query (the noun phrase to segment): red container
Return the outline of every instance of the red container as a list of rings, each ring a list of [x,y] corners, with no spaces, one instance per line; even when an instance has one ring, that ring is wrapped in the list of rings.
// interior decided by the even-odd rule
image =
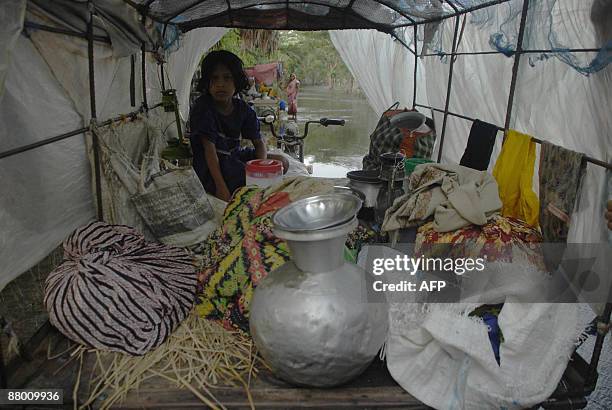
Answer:
[[[246,185],[256,185],[262,187],[266,187],[273,185],[282,181],[283,171],[283,167],[281,162],[277,160],[267,159],[264,160],[259,159],[253,160],[247,162],[245,170],[246,172]]]

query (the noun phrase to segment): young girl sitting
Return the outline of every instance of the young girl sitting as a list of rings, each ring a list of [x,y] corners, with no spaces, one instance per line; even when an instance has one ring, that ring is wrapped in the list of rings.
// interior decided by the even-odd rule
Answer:
[[[191,109],[190,115],[191,143],[194,157],[193,166],[206,191],[225,201],[229,201],[234,190],[246,184],[245,168],[246,162],[253,159],[277,159],[283,162],[285,173],[288,167],[288,161],[281,156],[267,154],[266,145],[261,136],[256,113],[247,103],[238,98],[239,93],[247,90],[249,85],[248,79],[244,71],[241,59],[231,52],[222,50],[209,53],[203,60],[201,70],[202,75],[197,89],[203,94],[195,102]],[[253,147],[243,148],[240,144],[241,138],[251,140]]]

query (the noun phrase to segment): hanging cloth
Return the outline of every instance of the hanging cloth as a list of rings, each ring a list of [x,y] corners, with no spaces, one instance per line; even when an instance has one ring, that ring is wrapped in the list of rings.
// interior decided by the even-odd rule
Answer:
[[[530,136],[513,130],[509,130],[498,159],[493,170],[493,174],[499,186],[500,198],[503,204],[502,211],[503,216],[512,217],[522,220],[532,226],[538,226],[539,199],[532,189],[532,183],[535,161],[535,145]]]
[[[497,126],[479,120],[475,120],[472,125],[469,136],[466,148],[460,162],[460,165],[481,171],[487,170],[492,152],[495,142],[498,130]]]
[[[543,236],[544,242],[566,242],[569,228],[570,216],[573,210],[580,184],[587,164],[583,161],[584,155],[543,141],[541,151],[539,175],[540,196],[541,200],[540,209],[540,224]]]

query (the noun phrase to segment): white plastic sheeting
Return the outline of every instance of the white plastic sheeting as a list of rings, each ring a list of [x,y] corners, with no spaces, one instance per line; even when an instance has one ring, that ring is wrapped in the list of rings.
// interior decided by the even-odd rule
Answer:
[[[79,135],[72,138],[14,156],[0,159],[0,290],[11,280],[49,254],[74,228],[85,223],[94,216],[87,160],[83,137]],[[22,36],[17,41],[16,50],[10,62],[3,99],[0,103],[0,152],[38,141],[48,136],[57,135],[83,127],[83,120],[72,107],[73,103],[66,95],[30,41]]]
[[[413,87],[415,56],[398,41],[392,39],[389,35],[371,30],[343,30],[341,31],[330,31],[330,38],[349,69],[366,95],[370,104],[376,113],[380,115],[395,102],[399,101],[401,107],[412,107],[413,95],[414,91]],[[426,89],[426,79],[421,62],[417,70],[417,100],[423,104],[427,104]]]
[[[23,26],[25,11],[25,0],[7,0],[0,3],[0,16],[7,16],[3,20],[3,24],[0,28],[0,100],[2,96],[10,59],[16,42],[19,36]]]
[[[566,52],[546,58],[539,54],[523,54],[519,69],[510,128],[608,162],[612,161],[612,117],[609,113],[612,97],[612,65],[586,76],[566,61]],[[393,50],[400,45],[391,36],[354,31],[340,31],[332,33],[332,39],[365,92],[375,111],[380,113],[396,99],[410,108],[412,101],[413,58],[410,52],[399,69]],[[454,64],[449,111],[504,126],[514,59],[500,54],[459,55]],[[549,49],[547,33],[551,20],[558,32],[563,33],[563,43],[572,48],[596,48],[604,46],[611,40],[610,17],[604,18],[594,11],[606,1],[599,0],[571,0],[559,2],[551,1],[535,2],[528,15],[523,49]],[[603,219],[604,169],[589,163],[572,221],[568,242],[605,242],[606,234]],[[520,12],[523,0],[514,0],[496,7],[486,8],[467,17],[458,52],[492,51],[491,41],[502,26],[508,39],[516,41],[518,19],[508,21],[507,16]],[[426,76],[426,93],[417,92],[417,103],[444,109],[447,91],[450,57],[421,57],[420,72]],[[471,122],[448,115],[441,162],[458,163],[467,143]],[[451,52],[455,20],[448,19],[439,24],[433,40],[437,51]],[[489,167],[491,172],[500,150],[502,139],[500,134]],[[442,131],[443,114],[434,113],[438,137]],[[405,42],[413,43],[411,29],[405,31]],[[423,45],[423,29],[419,29],[419,53]],[[389,73],[389,67],[397,67],[401,74]],[[537,193],[537,162],[533,188]],[[418,109],[430,115],[430,110]],[[437,155],[440,137],[435,149]],[[591,17],[593,12],[601,18]]]
[[[83,134],[68,139],[0,160],[0,273],[0,291],[10,281],[40,261],[77,227],[95,218],[90,169]],[[0,77],[6,73],[5,87],[0,105],[0,152],[15,148],[87,126],[90,112],[87,42],[82,39],[49,32],[30,30],[30,38],[20,35],[15,37],[15,45],[9,59],[10,44],[2,42],[0,63],[8,64],[4,71],[0,65]],[[117,58],[108,44],[95,42],[95,67],[97,118],[101,121],[136,110],[130,103],[130,57]],[[177,89],[182,113],[186,112],[190,82],[200,56],[225,33],[225,29],[208,28],[191,31],[182,39],[184,47],[167,56],[172,86]],[[161,100],[159,69],[151,55],[147,52],[147,94],[149,106]],[[141,61],[139,52],[135,57],[135,98],[137,107],[142,102]],[[10,12],[0,16],[1,27],[11,28],[11,34],[19,33],[13,29],[21,25]],[[53,21],[45,19],[43,15],[27,13],[26,20],[52,25]]]

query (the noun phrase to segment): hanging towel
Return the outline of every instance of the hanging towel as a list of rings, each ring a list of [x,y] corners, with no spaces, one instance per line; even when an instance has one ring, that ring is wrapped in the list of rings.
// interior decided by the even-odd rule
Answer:
[[[498,130],[497,126],[479,120],[475,120],[472,125],[465,151],[460,161],[460,165],[482,171],[487,170],[492,152],[495,142]]]
[[[532,189],[532,184],[535,161],[535,145],[530,136],[510,129],[494,168],[493,174],[499,186],[500,198],[503,204],[502,211],[503,216],[512,217],[522,220],[533,226],[538,226],[539,199]]]
[[[540,196],[541,200],[540,209],[540,224],[543,236],[544,242],[566,242],[569,228],[570,216],[573,210],[580,184],[587,164],[583,161],[584,155],[543,141],[541,151],[539,175]]]

